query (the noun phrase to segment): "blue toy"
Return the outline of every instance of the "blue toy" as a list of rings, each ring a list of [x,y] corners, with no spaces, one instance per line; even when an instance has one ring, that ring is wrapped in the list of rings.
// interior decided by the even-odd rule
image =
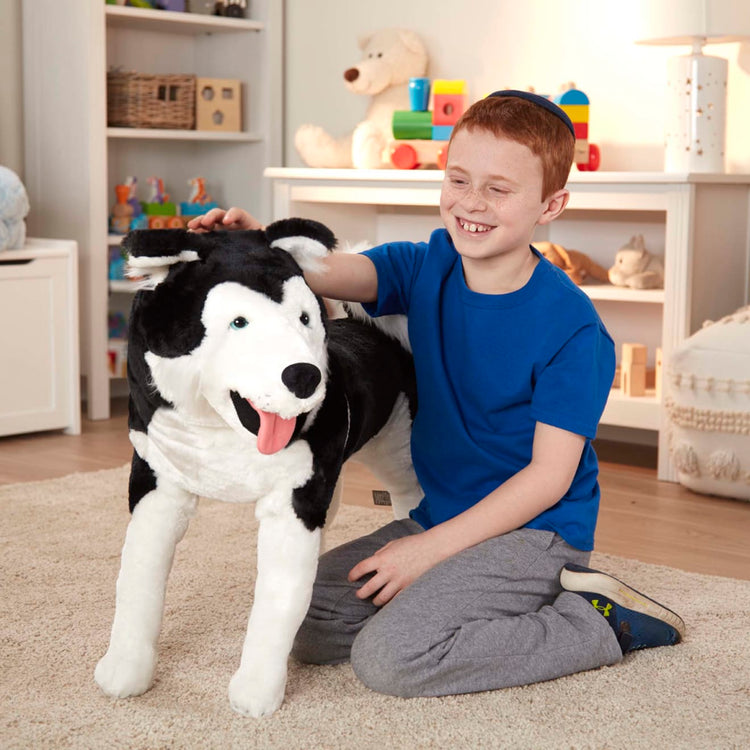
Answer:
[[[25,245],[26,231],[25,218],[30,210],[30,206],[26,189],[17,174],[8,168],[0,165],[0,250],[21,248]]]

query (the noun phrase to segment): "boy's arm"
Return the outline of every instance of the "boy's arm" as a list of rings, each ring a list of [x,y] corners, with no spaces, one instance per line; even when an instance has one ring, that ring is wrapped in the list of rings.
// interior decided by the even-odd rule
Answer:
[[[575,475],[585,442],[584,437],[537,421],[534,436],[532,458],[529,464],[476,504],[457,516],[419,534],[403,538],[390,543],[370,557],[362,561],[350,571],[349,580],[354,581],[369,573],[376,574],[357,591],[358,598],[367,598],[378,592],[372,601],[378,606],[383,605],[422,574],[444,559],[490,538],[518,529],[560,500],[570,486]]]

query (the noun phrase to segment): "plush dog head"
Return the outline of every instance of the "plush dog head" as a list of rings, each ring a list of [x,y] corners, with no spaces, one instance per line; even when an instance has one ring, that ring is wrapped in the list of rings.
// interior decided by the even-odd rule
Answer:
[[[293,219],[273,223],[264,231],[245,231],[198,234],[180,230],[147,230],[131,232],[123,241],[131,276],[146,276],[133,304],[128,358],[131,389],[154,408],[166,402],[191,422],[215,423],[218,417],[240,434],[257,436],[258,451],[271,454],[285,447],[302,425],[300,418],[319,406],[325,395],[327,363],[326,324],[322,304],[305,283],[301,265],[308,266],[335,247],[336,241],[329,229],[315,222]]]

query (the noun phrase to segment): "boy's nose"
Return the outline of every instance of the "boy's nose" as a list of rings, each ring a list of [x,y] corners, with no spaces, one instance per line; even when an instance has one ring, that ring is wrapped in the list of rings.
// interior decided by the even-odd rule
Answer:
[[[483,206],[486,202],[481,190],[475,188],[471,188],[465,193],[463,201],[465,205],[474,206]]]

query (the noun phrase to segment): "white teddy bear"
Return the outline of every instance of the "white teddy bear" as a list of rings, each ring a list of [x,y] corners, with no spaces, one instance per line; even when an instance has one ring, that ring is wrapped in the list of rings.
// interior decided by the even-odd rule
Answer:
[[[388,143],[392,138],[392,117],[394,110],[409,110],[408,82],[410,77],[425,76],[428,62],[427,52],[420,38],[413,31],[402,29],[385,29],[359,40],[359,46],[363,53],[362,61],[343,72],[347,88],[354,93],[372,97],[365,119],[357,125],[352,133],[342,138],[334,138],[320,126],[309,124],[301,125],[295,136],[295,145],[304,162],[310,167],[325,168],[343,168],[352,167],[366,169],[389,167],[390,163],[384,152]]]
[[[26,228],[24,220],[30,209],[27,193],[23,184],[14,171],[0,165],[0,250],[21,248],[25,244]]]

